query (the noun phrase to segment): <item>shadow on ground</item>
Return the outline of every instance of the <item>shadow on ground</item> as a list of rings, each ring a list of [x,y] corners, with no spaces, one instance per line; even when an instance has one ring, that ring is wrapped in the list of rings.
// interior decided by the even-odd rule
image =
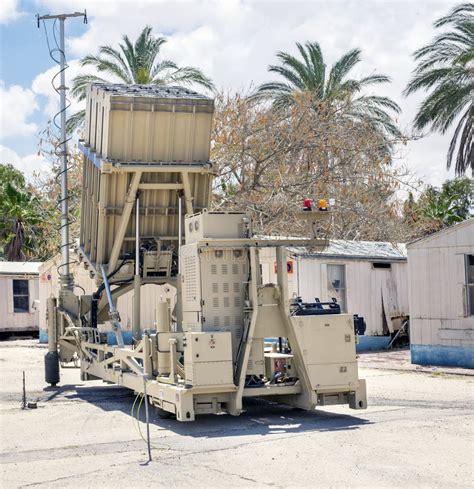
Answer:
[[[355,430],[363,425],[372,424],[368,421],[359,417],[325,411],[320,409],[313,411],[306,411],[261,399],[246,399],[244,403],[244,411],[240,416],[236,417],[224,414],[220,415],[198,415],[195,421],[187,423],[179,422],[172,418],[164,418],[159,416],[153,407],[150,411],[150,422],[160,428],[171,431],[182,436],[201,437],[214,437],[265,434],[340,431]],[[46,404],[53,401],[59,402],[63,400],[72,401],[86,401],[105,411],[120,411],[132,417],[132,407],[136,397],[131,390],[117,386],[89,386],[69,384],[44,390],[41,401]],[[144,405],[140,411],[140,420],[144,421]]]

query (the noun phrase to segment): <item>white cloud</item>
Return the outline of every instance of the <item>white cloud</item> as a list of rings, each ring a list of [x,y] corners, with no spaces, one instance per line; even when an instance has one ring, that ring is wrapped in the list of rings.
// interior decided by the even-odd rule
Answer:
[[[54,66],[47,70],[37,75],[33,81],[31,88],[34,94],[46,97],[47,100],[43,110],[46,116],[50,119],[57,113],[59,112],[60,102],[59,94],[53,89],[51,82],[53,78],[59,71],[59,66]],[[66,77],[66,86],[71,87],[71,80],[78,74],[83,71],[79,65],[78,60],[68,60],[68,67],[65,73]],[[81,108],[82,108],[82,104],[80,104],[71,97],[69,97],[71,104],[66,115],[71,115]],[[60,85],[60,80],[58,76],[54,82],[56,87]],[[59,125],[59,116],[57,121]]]
[[[409,128],[422,98],[422,93],[405,99],[401,94],[414,66],[412,52],[429,41],[434,35],[432,23],[456,4],[458,0],[395,0],[389,1],[337,0],[277,1],[246,2],[237,0],[184,2],[104,0],[100,2],[89,0],[39,0],[44,7],[58,12],[65,8],[69,11],[88,9],[89,25],[83,35],[67,39],[67,47],[70,57],[75,58],[97,52],[98,46],[106,44],[116,46],[124,33],[134,40],[145,25],[152,25],[155,34],[167,37],[169,42],[163,47],[162,55],[180,64],[200,67],[214,80],[217,86],[226,89],[237,89],[268,80],[267,66],[276,61],[275,52],[282,50],[296,53],[295,41],[320,41],[328,66],[351,48],[361,47],[363,60],[357,67],[353,75],[360,76],[377,71],[389,75],[393,82],[376,90],[396,100],[403,110],[399,121],[403,128]],[[410,168],[434,183],[438,183],[449,176],[444,167],[448,137],[433,135],[425,139],[410,144],[404,153]],[[40,90],[36,85],[35,91],[44,93],[45,87]],[[78,18],[69,22],[81,22]]]
[[[29,136],[35,133],[37,126],[35,123],[28,121],[29,117],[33,114],[38,107],[34,93],[30,90],[17,85],[6,87],[4,83],[0,80],[0,140],[4,140],[12,137],[21,136]]]
[[[5,164],[11,164],[16,168],[25,174],[28,179],[31,179],[34,173],[41,173],[50,170],[50,163],[43,157],[36,154],[30,154],[25,156],[21,156],[13,150],[0,144],[0,163]]]
[[[19,0],[0,0],[0,24],[5,24],[15,20],[22,15],[18,8],[19,4]]]

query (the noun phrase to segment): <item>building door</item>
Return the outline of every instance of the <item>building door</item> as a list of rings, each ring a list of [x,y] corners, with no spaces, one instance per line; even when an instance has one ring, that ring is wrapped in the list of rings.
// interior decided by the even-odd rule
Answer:
[[[329,299],[335,298],[340,305],[341,309],[341,312],[347,312],[346,282],[346,276],[345,265],[336,264],[327,264],[327,287],[328,295]]]

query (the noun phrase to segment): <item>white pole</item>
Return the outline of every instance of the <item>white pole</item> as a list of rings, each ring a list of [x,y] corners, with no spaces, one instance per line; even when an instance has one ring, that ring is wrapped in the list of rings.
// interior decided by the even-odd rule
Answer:
[[[61,144],[61,268],[61,287],[67,289],[72,289],[72,281],[69,264],[70,263],[69,252],[70,243],[69,238],[69,222],[68,199],[68,180],[67,175],[68,167],[66,135],[66,90],[65,71],[66,67],[65,52],[65,17],[59,17],[60,31],[60,85],[59,89],[60,93],[60,100]]]
[[[140,209],[139,198],[137,193],[136,202],[136,220],[135,227],[136,225],[135,242],[135,265],[134,288],[133,317],[132,331],[133,339],[140,342],[141,336],[140,313],[141,302],[140,297],[141,290],[140,289],[141,285],[140,270],[140,252],[139,248],[140,242],[139,223],[140,223],[139,217]]]
[[[182,236],[182,197],[183,196],[179,195],[178,200],[178,220],[179,218],[178,227],[178,273],[180,276],[181,272],[181,258]]]

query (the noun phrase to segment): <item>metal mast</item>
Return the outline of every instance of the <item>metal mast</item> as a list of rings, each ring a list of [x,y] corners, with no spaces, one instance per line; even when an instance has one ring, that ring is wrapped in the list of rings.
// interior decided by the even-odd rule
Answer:
[[[66,129],[66,92],[67,90],[65,78],[66,65],[65,46],[65,22],[66,18],[75,17],[83,17],[85,23],[87,23],[87,13],[84,11],[67,14],[36,16],[38,27],[40,26],[40,21],[50,20],[54,19],[59,21],[59,44],[60,86],[54,89],[60,94],[60,127],[61,139],[59,144],[60,148],[59,156],[61,157],[61,169],[60,173],[61,181],[61,199],[60,203],[61,209],[61,253],[60,278],[61,288],[69,289],[73,289],[73,281],[70,272],[70,266],[69,250],[70,246],[69,233],[68,182],[67,174],[68,168],[67,142]]]

